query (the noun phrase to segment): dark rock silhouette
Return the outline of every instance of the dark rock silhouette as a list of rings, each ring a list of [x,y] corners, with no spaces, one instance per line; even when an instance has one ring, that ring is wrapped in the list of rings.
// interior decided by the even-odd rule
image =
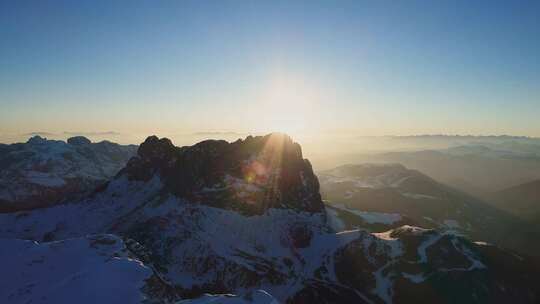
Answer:
[[[82,145],[91,144],[91,141],[87,138],[83,136],[76,136],[67,139],[67,143],[73,145]]]
[[[310,212],[321,212],[325,209],[319,193],[319,183],[308,160],[302,158],[301,147],[288,136],[283,134],[274,133],[264,136],[250,137],[230,143],[222,140],[209,140],[185,147],[175,147],[169,139],[150,136],[139,147],[137,156],[131,159],[124,170],[120,174],[126,173],[130,179],[146,181],[158,174],[168,191],[180,197],[214,206],[242,211],[246,214],[259,214],[269,208],[288,208]]]

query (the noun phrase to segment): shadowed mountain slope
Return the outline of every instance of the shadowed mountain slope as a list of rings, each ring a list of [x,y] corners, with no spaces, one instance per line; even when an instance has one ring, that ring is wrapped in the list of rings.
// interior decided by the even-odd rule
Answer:
[[[399,164],[364,164],[362,165],[347,165],[320,172],[319,176],[323,198],[328,200],[329,206],[342,217],[347,217],[349,223],[353,223],[356,217],[355,224],[346,228],[362,227],[379,231],[406,224],[453,230],[463,234],[475,240],[483,240],[532,255],[540,255],[540,248],[534,240],[540,236],[536,230],[521,219],[469,195],[440,183],[418,171],[409,169]]]

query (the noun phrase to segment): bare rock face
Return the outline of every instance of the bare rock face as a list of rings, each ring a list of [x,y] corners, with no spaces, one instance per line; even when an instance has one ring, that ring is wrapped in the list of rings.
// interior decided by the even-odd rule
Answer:
[[[166,138],[159,139],[155,136],[148,137],[139,147],[138,155],[131,160],[121,174],[126,173],[130,179],[146,181],[158,174],[167,191],[181,198],[213,206],[240,211],[246,214],[260,214],[269,208],[287,208],[309,212],[323,212],[324,206],[319,193],[319,183],[308,160],[302,158],[301,147],[287,135],[274,133],[264,136],[251,137],[231,143],[219,140],[207,140],[188,147],[176,147]]]
[[[87,138],[83,136],[74,136],[76,137],[71,137],[67,139],[67,143],[73,145],[84,145],[91,144],[91,141]]]

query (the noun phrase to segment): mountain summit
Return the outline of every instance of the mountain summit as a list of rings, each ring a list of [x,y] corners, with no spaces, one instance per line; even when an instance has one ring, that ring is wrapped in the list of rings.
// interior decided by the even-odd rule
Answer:
[[[150,136],[140,146],[136,157],[132,158],[120,174],[126,174],[130,180],[147,181],[156,175],[160,178],[167,191],[180,198],[217,207],[236,210],[248,215],[259,214],[270,208],[290,208],[300,211],[321,212],[325,209],[319,193],[319,183],[308,160],[303,158],[300,145],[284,134],[273,133],[265,136],[248,137],[244,140],[240,139],[231,143],[221,140],[209,140],[185,147],[175,147],[169,139]]]

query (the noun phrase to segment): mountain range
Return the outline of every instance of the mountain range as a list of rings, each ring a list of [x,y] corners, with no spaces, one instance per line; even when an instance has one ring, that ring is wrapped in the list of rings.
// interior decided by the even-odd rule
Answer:
[[[411,169],[417,170],[447,185],[482,198],[491,198],[492,193],[514,186],[535,180],[540,179],[540,145],[513,144],[512,150],[501,148],[512,145],[508,143],[496,145],[469,145],[437,150],[432,149],[415,151],[398,151],[368,154],[356,154],[341,158],[337,165],[345,164],[374,163],[399,163]],[[331,168],[336,166],[326,166]]]
[[[94,143],[82,136],[70,137],[67,142],[56,140],[48,140],[39,136],[34,136],[25,143],[7,144],[0,144],[0,212],[13,211],[51,206],[60,202],[80,198],[92,191],[99,185],[109,180],[119,171],[136,152],[138,146],[132,145],[125,146],[106,141]]]
[[[148,137],[121,169],[91,191],[86,190],[42,208],[0,214],[0,266],[6,271],[0,280],[0,303],[59,303],[63,302],[138,303],[509,303],[537,303],[540,298],[540,289],[537,283],[540,266],[536,258],[488,241],[479,230],[495,228],[492,217],[504,218],[475,200],[436,183],[427,176],[398,165],[382,167],[373,166],[337,168],[316,176],[309,161],[304,159],[300,145],[284,134],[275,133],[229,142],[210,139],[191,146],[176,147],[166,138]],[[374,194],[371,207],[350,205],[345,201],[367,194]],[[346,223],[339,211],[360,219],[357,223]],[[323,202],[320,190],[325,198],[335,194],[339,202]],[[400,210],[377,209],[378,204],[388,209],[394,203]],[[471,227],[473,239],[466,233]]]
[[[472,239],[485,241],[531,255],[539,255],[540,249],[534,241],[540,237],[540,231],[531,226],[520,218],[472,196],[438,182],[419,171],[409,169],[399,164],[363,164],[359,165],[345,165],[318,173],[323,197],[328,203],[328,208],[345,220],[346,229],[362,227],[377,232],[406,224],[430,228],[448,229]]]

